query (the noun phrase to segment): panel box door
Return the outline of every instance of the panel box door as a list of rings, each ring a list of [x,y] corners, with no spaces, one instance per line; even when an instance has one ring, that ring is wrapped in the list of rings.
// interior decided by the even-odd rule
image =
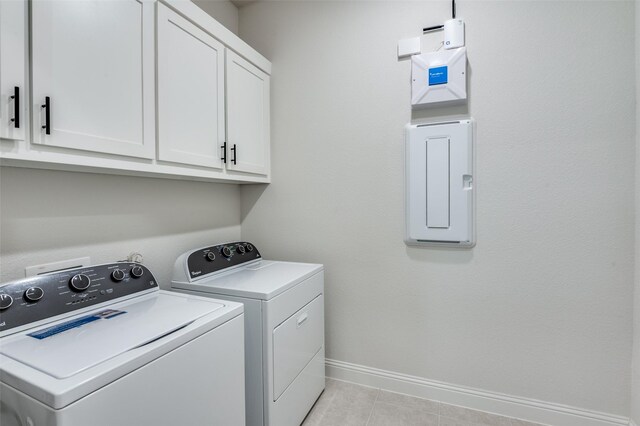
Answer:
[[[474,218],[473,147],[473,121],[469,119],[442,123],[434,123],[406,126],[406,243],[410,245],[445,245],[455,247],[471,247],[475,245]]]
[[[225,136],[224,83],[224,46],[207,33],[162,4],[158,4],[158,120],[159,160],[219,169],[223,169],[223,147]]]
[[[229,150],[229,159],[227,163],[227,169],[235,171],[263,175],[269,175],[270,111],[269,107],[270,91],[270,77],[265,73],[233,52],[227,49],[226,57],[227,87],[227,146]]]
[[[115,1],[93,0],[33,0],[31,4],[32,20],[33,143],[104,153],[151,159],[155,157],[155,126],[154,2],[150,0],[119,0]]]

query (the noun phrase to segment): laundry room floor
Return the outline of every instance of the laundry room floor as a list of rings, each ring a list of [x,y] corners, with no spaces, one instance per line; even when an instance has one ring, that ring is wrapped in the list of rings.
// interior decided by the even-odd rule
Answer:
[[[325,390],[313,407],[302,426],[543,426],[539,424],[492,414],[405,395],[358,385],[352,383],[331,379],[327,379]]]

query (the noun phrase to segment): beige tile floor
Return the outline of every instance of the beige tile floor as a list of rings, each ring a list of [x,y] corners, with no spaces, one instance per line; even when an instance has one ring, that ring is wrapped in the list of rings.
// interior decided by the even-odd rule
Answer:
[[[437,402],[331,379],[327,379],[326,388],[301,426],[543,426],[538,424]]]

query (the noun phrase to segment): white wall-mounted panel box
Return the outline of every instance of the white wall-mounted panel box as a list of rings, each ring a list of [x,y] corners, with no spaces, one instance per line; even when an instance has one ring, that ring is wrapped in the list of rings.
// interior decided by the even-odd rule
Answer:
[[[474,151],[473,147],[474,123],[472,119],[438,123],[411,125],[406,126],[406,235],[405,242],[409,245],[434,245],[458,247],[471,247],[475,245],[474,217],[474,190],[473,179]]]
[[[466,81],[466,47],[461,48],[420,54],[411,57],[412,65],[412,108],[440,106],[447,104],[465,103],[467,98]]]

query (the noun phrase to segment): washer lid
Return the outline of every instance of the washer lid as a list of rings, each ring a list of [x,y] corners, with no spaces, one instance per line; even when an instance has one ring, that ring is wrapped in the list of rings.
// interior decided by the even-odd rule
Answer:
[[[317,264],[298,263],[277,261],[262,260],[244,267],[237,268],[225,273],[204,278],[191,283],[172,281],[172,287],[197,291],[263,300],[269,300],[301,282],[311,276],[323,270],[323,265]]]
[[[0,345],[0,353],[18,362],[58,379],[68,378],[128,351],[143,346],[186,326],[203,316],[223,308],[224,305],[213,301],[168,294],[163,292],[154,297],[122,304],[113,309],[103,308],[87,314],[73,317],[64,321],[12,336]]]

